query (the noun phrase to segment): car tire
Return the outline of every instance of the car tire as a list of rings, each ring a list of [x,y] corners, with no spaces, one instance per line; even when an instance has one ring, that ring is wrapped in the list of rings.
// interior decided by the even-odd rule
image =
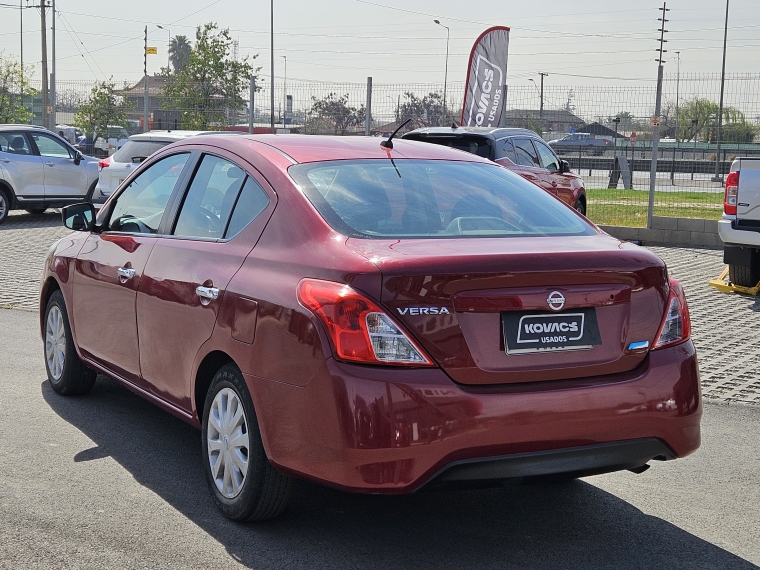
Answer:
[[[10,200],[8,194],[4,188],[0,187],[0,224],[2,224],[6,219],[9,213],[11,206]]]
[[[585,216],[586,214],[586,205],[584,201],[580,198],[575,202],[574,207],[574,209],[580,213]]]
[[[96,378],[96,372],[85,365],[78,357],[73,340],[64,298],[60,290],[56,290],[51,296],[46,306],[44,318],[44,349],[45,363],[49,382],[54,391],[62,395],[80,395],[89,392],[93,386]]]
[[[227,364],[216,373],[206,397],[202,420],[202,455],[207,481],[215,502],[225,517],[235,521],[261,521],[277,517],[287,505],[294,480],[276,471],[269,462],[264,449],[252,401],[241,372],[234,364]]]
[[[760,281],[760,265],[756,264],[748,265],[737,265],[729,264],[729,279],[731,283],[743,287],[755,287]]]
[[[30,208],[25,210],[28,213],[32,215],[39,215],[44,214],[47,210],[47,208]]]

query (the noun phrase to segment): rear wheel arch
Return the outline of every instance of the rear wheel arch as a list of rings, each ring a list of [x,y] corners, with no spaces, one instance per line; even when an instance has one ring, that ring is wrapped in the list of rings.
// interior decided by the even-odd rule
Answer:
[[[224,365],[231,363],[235,363],[233,358],[222,351],[212,351],[204,357],[197,369],[195,377],[193,409],[199,424],[202,420],[203,409],[205,402],[207,393],[216,374]]]
[[[9,209],[15,209],[16,205],[16,200],[15,193],[9,183],[4,180],[0,179],[0,190],[3,190],[7,197],[10,203],[8,206]]]

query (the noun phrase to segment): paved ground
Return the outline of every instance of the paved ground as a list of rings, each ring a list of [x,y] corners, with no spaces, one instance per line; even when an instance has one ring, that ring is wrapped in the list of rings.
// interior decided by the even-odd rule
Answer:
[[[53,393],[46,380],[36,316],[30,311],[0,310],[0,328],[6,341],[0,375],[0,435],[0,569],[173,569],[177,568],[328,569],[358,568],[473,569],[519,568],[526,569],[757,569],[760,564],[760,410],[751,406],[706,405],[702,448],[688,458],[654,465],[644,474],[617,473],[554,486],[517,486],[495,490],[430,493],[399,497],[356,496],[302,483],[284,516],[265,524],[232,524],[219,515],[207,490],[200,461],[199,432],[101,376],[88,396],[64,398]]]
[[[698,349],[704,397],[709,400],[760,405],[760,352],[756,340],[757,332],[760,328],[760,298],[754,298],[723,294],[707,286],[709,279],[717,277],[723,268],[721,251],[677,248],[650,248],[666,261],[672,275],[683,282],[691,310],[694,342]],[[48,214],[37,216],[14,212],[0,228],[0,307],[37,310],[39,283],[44,256],[52,242],[69,232],[60,225],[60,216],[50,209]]]

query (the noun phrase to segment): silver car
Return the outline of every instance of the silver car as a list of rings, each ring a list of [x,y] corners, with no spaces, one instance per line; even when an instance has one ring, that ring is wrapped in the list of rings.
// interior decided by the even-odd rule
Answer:
[[[44,212],[47,208],[64,206],[73,203],[91,201],[98,177],[97,159],[84,156],[63,138],[41,127],[29,125],[12,125],[0,125],[0,224],[4,221],[11,209],[22,209],[35,214]]]
[[[168,131],[154,131],[130,136],[127,142],[111,156],[98,161],[99,178],[92,200],[95,204],[104,202],[119,186],[141,162],[158,150],[170,144],[193,136],[209,134],[233,134],[229,132],[219,133],[207,131],[184,131],[180,130]]]

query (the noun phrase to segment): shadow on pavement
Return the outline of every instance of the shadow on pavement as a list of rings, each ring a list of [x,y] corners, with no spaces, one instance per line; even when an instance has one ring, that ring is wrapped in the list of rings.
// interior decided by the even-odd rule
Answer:
[[[617,497],[581,481],[552,486],[519,486],[489,490],[421,493],[415,495],[387,497],[348,494],[307,483],[298,485],[290,506],[281,517],[268,523],[238,524],[227,521],[217,511],[208,492],[201,465],[199,432],[136,396],[101,375],[90,395],[67,399],[54,394],[46,381],[41,386],[42,396],[59,416],[97,443],[96,447],[78,452],[71,460],[81,462],[111,457],[141,483],[222,544],[232,557],[248,567],[257,568],[507,568],[758,568],[752,564],[661,519],[646,514]]]
[[[22,211],[11,211],[5,221],[0,227],[5,230],[14,229],[47,228],[63,226],[60,210],[56,209],[48,209],[42,214],[33,214]]]

